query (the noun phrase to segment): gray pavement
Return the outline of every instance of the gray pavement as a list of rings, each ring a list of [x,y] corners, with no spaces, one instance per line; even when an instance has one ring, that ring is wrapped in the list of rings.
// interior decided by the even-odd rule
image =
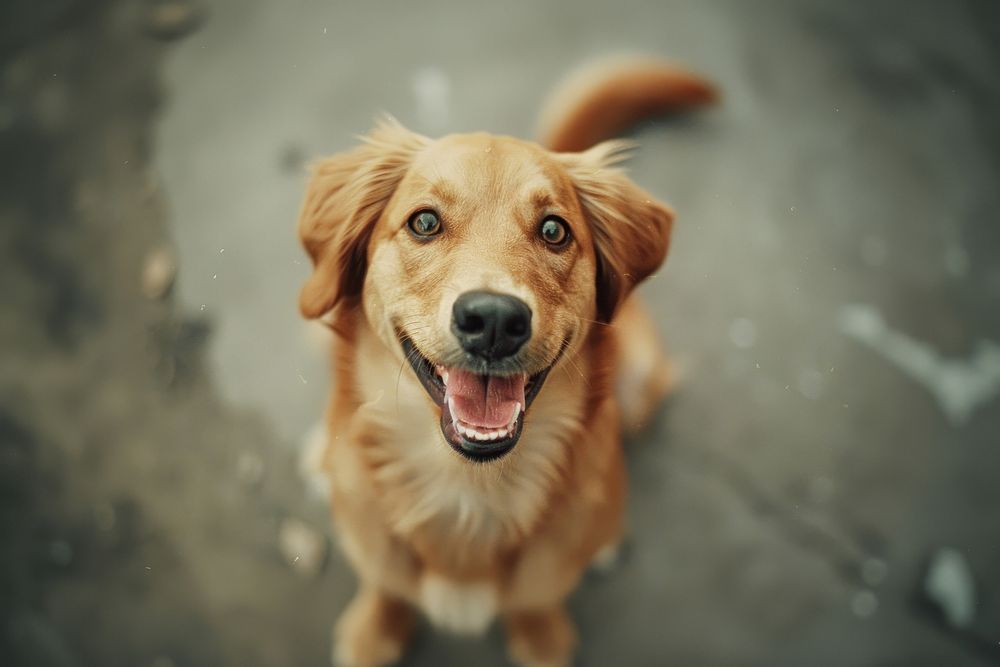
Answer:
[[[724,100],[715,110],[643,125],[631,174],[678,210],[671,258],[643,290],[682,373],[680,386],[649,430],[631,443],[630,548],[614,573],[589,578],[571,600],[582,638],[580,665],[1000,665],[1000,187],[1000,12],[993,3],[656,2],[499,4],[415,3],[211,2],[197,31],[169,45],[147,35],[148,4],[65,2],[45,14],[26,1],[10,5],[23,31],[0,30],[2,283],[15,288],[0,314],[0,342],[13,351],[0,384],[0,529],[4,664],[271,665],[325,664],[331,623],[354,589],[352,577],[334,552],[312,576],[283,556],[279,536],[291,517],[327,533],[324,503],[309,494],[294,465],[304,437],[322,411],[328,367],[294,306],[307,266],[293,235],[305,160],[349,147],[382,110],[428,135],[479,129],[530,137],[540,103],[559,77],[588,60],[616,53],[651,53],[681,60],[719,84]],[[941,548],[957,549],[973,574],[975,597],[971,620],[950,626],[920,594],[930,557]],[[424,628],[404,665],[507,665],[498,629],[481,641],[448,638]],[[146,256],[164,244],[177,248],[177,285],[166,300],[149,300],[138,287]]]

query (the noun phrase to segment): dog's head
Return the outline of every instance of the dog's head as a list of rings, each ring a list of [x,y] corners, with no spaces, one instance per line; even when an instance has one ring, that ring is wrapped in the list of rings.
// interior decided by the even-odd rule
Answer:
[[[508,452],[518,441],[526,413],[553,366],[577,350],[595,322],[607,324],[631,289],[659,266],[667,251],[673,212],[628,180],[616,166],[627,145],[609,141],[582,153],[553,153],[529,142],[486,134],[452,135],[433,141],[388,120],[378,125],[357,149],[320,161],[315,167],[299,222],[299,234],[316,268],[299,295],[303,315],[315,319],[339,308],[362,308],[368,322],[383,342],[404,357],[441,413],[441,428],[448,445],[471,460],[491,460]]]

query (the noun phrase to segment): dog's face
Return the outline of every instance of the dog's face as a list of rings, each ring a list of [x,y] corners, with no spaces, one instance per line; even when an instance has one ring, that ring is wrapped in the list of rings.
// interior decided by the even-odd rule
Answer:
[[[404,357],[441,413],[441,429],[446,442],[465,457],[479,462],[498,458],[514,447],[520,437],[526,413],[553,366],[579,349],[594,322],[608,322],[631,288],[659,266],[667,250],[672,214],[612,167],[624,145],[610,142],[580,154],[554,154],[532,143],[484,134],[454,135],[433,142],[392,123],[378,126],[359,149],[318,163],[300,219],[300,236],[316,267],[299,302],[306,317],[318,317],[337,307],[360,308],[381,341]]]

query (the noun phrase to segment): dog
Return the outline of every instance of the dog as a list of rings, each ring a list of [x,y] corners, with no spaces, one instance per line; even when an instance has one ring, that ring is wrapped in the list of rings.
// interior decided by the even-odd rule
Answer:
[[[450,135],[433,141],[385,118],[352,150],[315,163],[298,223],[299,237],[314,267],[300,293],[299,306],[305,318],[322,320],[332,331],[333,388],[326,419],[326,445],[322,456],[339,544],[360,581],[357,593],[334,627],[333,661],[344,667],[379,667],[400,659],[420,611],[436,626],[458,633],[481,633],[498,617],[505,625],[510,658],[521,666],[559,667],[570,664],[578,640],[563,603],[592,561],[609,558],[622,538],[626,484],[621,430],[641,426],[670,387],[670,369],[650,319],[631,291],[662,264],[668,249],[674,211],[628,179],[619,166],[632,144],[610,139],[644,117],[712,102],[717,94],[708,82],[675,66],[653,60],[629,60],[586,69],[553,95],[539,143],[483,133]]]

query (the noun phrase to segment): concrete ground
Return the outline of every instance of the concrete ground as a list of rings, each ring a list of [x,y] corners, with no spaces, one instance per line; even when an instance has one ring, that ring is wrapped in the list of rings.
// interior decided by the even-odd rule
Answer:
[[[0,339],[0,665],[326,665],[330,626],[355,585],[341,558],[327,546],[326,510],[295,470],[298,450],[323,407],[327,367],[294,307],[307,267],[293,235],[307,159],[349,147],[380,110],[427,134],[479,129],[530,137],[541,100],[561,75],[589,59],[620,52],[659,54],[681,60],[717,82],[725,97],[718,109],[643,126],[631,174],[680,212],[668,265],[643,289],[684,377],[651,429],[631,443],[630,547],[614,573],[588,578],[570,604],[581,631],[580,665],[1000,665],[1000,158],[1000,12],[994,3],[657,2],[504,4],[372,3],[347,7],[316,0],[272,4],[225,0],[203,5],[116,0],[9,0],[0,12]],[[500,631],[473,642],[422,629],[404,665],[506,665]]]

